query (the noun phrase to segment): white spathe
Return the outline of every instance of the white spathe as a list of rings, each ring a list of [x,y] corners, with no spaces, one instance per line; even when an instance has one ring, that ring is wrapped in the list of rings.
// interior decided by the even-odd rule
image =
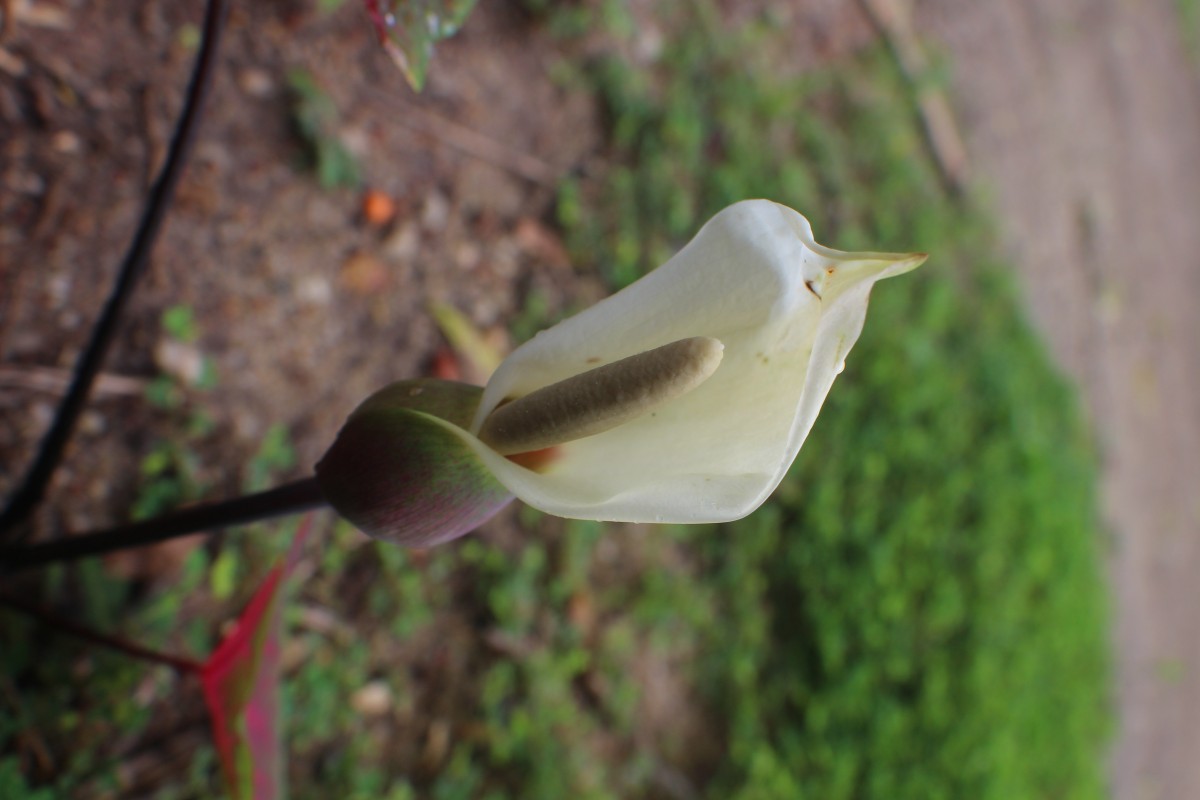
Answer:
[[[488,382],[470,432],[453,429],[474,449],[501,483],[524,502],[548,513],[569,518],[647,522],[718,522],[741,518],[757,508],[781,481],[811,428],[834,379],[862,329],[870,290],[875,281],[907,272],[924,261],[925,254],[845,253],[815,243],[808,220],[790,208],[763,199],[737,203],[714,216],[685,248],[657,270],[591,308],[543,332],[511,353]],[[561,445],[556,459],[534,472],[494,452],[473,435],[496,405],[591,369],[683,338],[710,336],[724,344],[724,356],[716,372],[697,388],[611,430]]]

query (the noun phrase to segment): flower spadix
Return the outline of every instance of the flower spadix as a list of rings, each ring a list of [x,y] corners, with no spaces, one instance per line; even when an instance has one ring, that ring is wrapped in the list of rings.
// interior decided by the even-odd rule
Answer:
[[[548,513],[574,518],[650,522],[709,522],[737,519],[758,507],[779,483],[805,439],[832,384],[863,327],[869,293],[875,281],[909,271],[925,260],[924,254],[847,253],[817,245],[807,220],[795,211],[767,200],[738,202],[718,214],[670,261],[624,290],[533,338],[505,359],[481,393],[461,402],[453,415],[423,408],[422,424],[437,425],[437,439],[454,454],[444,475],[430,462],[429,480],[441,486],[433,506],[450,501],[452,481],[461,480],[479,495],[478,512],[456,516],[453,534],[483,513],[491,514],[508,492]],[[318,477],[335,507],[369,533],[410,539],[402,530],[372,530],[358,507],[348,514],[341,492],[328,489],[335,466],[328,455],[318,468]],[[389,388],[364,404],[347,423],[347,429],[394,403],[402,391]],[[363,435],[381,449],[409,450],[412,445],[391,437]],[[395,504],[403,505],[412,485],[396,485]],[[343,456],[372,470],[366,461]]]

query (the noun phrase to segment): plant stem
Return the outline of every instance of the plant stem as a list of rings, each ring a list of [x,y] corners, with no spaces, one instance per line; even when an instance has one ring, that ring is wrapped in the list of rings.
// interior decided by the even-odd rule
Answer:
[[[5,593],[0,593],[0,604],[31,617],[55,630],[142,660],[169,666],[180,674],[199,673],[203,664],[190,659],[150,649],[118,637],[97,632],[39,606]]]
[[[203,101],[209,90],[227,6],[225,0],[208,0],[201,43],[183,107],[173,135],[165,162],[152,187],[137,230],[118,272],[118,276],[87,344],[77,363],[73,379],[32,464],[0,516],[0,540],[17,538],[16,529],[40,503],[88,398],[91,388],[114,338],[119,322],[134,286],[146,271],[149,257],[183,171],[199,122]]]
[[[270,490],[229,500],[186,508],[173,513],[100,531],[68,536],[58,540],[27,546],[0,547],[0,575],[38,566],[147,545],[183,536],[309,510],[328,504],[320,491],[315,478],[311,477]]]

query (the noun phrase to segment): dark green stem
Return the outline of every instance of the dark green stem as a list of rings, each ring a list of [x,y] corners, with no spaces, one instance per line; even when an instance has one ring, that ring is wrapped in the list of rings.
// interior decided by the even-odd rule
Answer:
[[[57,540],[29,546],[9,546],[0,548],[0,575],[24,569],[151,544],[183,536],[257,521],[283,515],[298,513],[327,505],[315,479],[310,477],[275,489],[230,500],[187,508],[167,515],[100,531],[68,536]]]
[[[185,100],[162,170],[153,185],[137,230],[119,270],[117,278],[88,342],[77,363],[71,383],[28,471],[9,499],[8,505],[0,515],[0,541],[22,539],[18,527],[39,504],[85,406],[94,380],[115,337],[124,310],[135,286],[148,267],[150,254],[182,174],[192,142],[195,138],[204,99],[208,92],[219,48],[220,34],[227,10],[226,0],[209,0],[198,54]]]

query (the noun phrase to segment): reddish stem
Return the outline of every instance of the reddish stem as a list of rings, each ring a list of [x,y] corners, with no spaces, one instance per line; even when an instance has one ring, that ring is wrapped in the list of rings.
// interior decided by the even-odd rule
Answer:
[[[194,660],[153,650],[121,638],[97,632],[39,606],[13,596],[5,592],[0,592],[0,604],[31,617],[51,628],[63,633],[110,649],[138,659],[164,665],[170,667],[180,674],[198,674],[202,668],[202,664]]]

